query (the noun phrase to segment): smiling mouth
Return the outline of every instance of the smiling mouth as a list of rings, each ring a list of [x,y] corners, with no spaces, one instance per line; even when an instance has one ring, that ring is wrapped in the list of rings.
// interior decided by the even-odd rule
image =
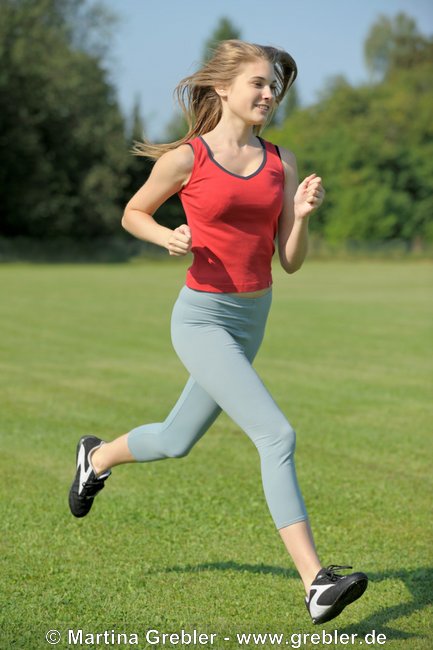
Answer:
[[[256,107],[265,112],[267,112],[271,109],[270,108],[268,105],[260,104],[261,105],[256,105]]]

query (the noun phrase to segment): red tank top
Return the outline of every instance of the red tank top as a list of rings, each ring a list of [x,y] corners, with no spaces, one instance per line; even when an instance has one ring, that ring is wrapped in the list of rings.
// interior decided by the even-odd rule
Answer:
[[[276,236],[278,219],[283,205],[284,171],[276,146],[259,138],[263,148],[263,161],[255,172],[245,177],[227,171],[213,158],[211,150],[200,136],[188,142],[194,152],[194,165],[190,179],[179,195],[191,230],[193,262],[187,272],[186,285],[193,289],[211,292],[225,292],[229,293],[254,291],[270,287],[272,283],[271,262],[275,248],[274,241]]]

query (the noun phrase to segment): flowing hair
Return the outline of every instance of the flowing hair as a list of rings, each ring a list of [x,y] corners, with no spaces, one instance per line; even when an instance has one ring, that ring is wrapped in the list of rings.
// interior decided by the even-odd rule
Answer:
[[[166,152],[175,149],[192,138],[208,132],[215,128],[221,118],[222,112],[221,100],[214,88],[220,85],[230,85],[239,72],[240,65],[251,62],[259,58],[265,59],[273,65],[276,78],[275,102],[266,122],[269,122],[273,114],[297,76],[297,67],[295,61],[286,51],[274,47],[248,43],[237,39],[222,41],[214,51],[212,58],[208,61],[195,73],[181,80],[175,89],[174,95],[182,110],[188,125],[188,132],[184,137],[174,142],[163,144],[153,144],[145,139],[141,142],[135,141],[132,150],[134,155],[147,157],[156,160]],[[264,126],[254,125],[253,130],[254,134],[259,135]]]

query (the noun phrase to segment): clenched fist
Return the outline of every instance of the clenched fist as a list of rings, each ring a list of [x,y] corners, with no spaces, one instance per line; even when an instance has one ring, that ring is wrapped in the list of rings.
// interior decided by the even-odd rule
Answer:
[[[170,255],[175,256],[182,256],[187,254],[191,250],[192,242],[191,232],[189,226],[184,223],[173,231],[168,240],[167,247]]]
[[[295,194],[294,201],[295,218],[301,219],[309,215],[313,210],[318,208],[322,203],[325,195],[325,191],[321,183],[321,178],[314,173],[304,179],[300,184]]]

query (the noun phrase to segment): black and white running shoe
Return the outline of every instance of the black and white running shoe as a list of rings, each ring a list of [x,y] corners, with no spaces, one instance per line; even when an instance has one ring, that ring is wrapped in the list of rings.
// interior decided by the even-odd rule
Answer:
[[[362,596],[367,587],[368,581],[368,577],[362,572],[353,573],[348,575],[340,575],[334,572],[336,571],[353,568],[349,566],[343,566],[331,565],[320,570],[311,585],[309,594],[305,599],[306,605],[314,624],[322,624],[338,616],[346,606],[353,602]]]
[[[78,518],[84,517],[90,510],[92,506],[94,498],[99,491],[103,489],[105,481],[111,474],[110,470],[97,477],[94,471],[89,458],[89,454],[104,444],[104,441],[94,436],[84,436],[79,440],[76,453],[76,461],[77,469],[75,478],[69,493],[69,506],[72,514]]]

